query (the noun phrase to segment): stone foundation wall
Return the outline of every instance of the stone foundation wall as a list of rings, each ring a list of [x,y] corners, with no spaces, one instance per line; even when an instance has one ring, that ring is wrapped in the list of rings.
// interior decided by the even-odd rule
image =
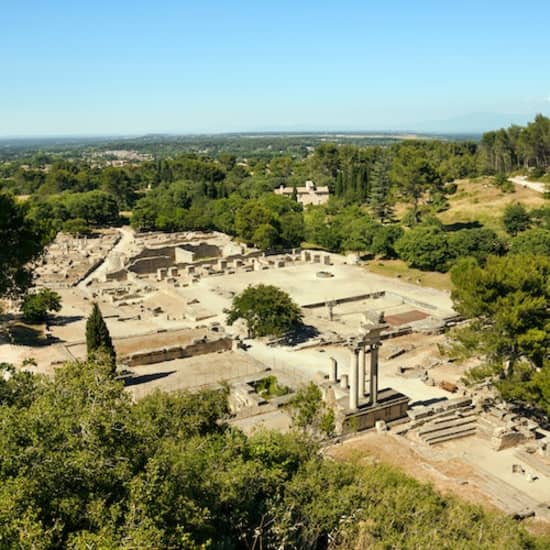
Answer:
[[[129,367],[136,366],[153,364],[178,359],[223,351],[230,351],[232,348],[232,339],[228,337],[224,337],[217,340],[202,340],[193,343],[187,346],[176,346],[154,350],[150,350],[136,353],[126,357],[121,361]]]
[[[156,248],[145,248],[133,257],[132,260],[137,260],[143,258],[155,257],[162,256],[166,256],[170,257],[174,262],[175,258],[175,246],[171,245],[172,246],[164,246]]]
[[[147,257],[139,258],[131,263],[127,270],[137,274],[151,274],[156,273],[157,270],[161,268],[167,268],[174,265],[174,260],[168,256],[157,256],[153,257]]]
[[[408,408],[408,400],[394,403],[389,403],[385,405],[373,407],[356,413],[352,413],[340,419],[341,423],[341,427],[337,425],[338,430],[342,435],[373,428],[378,420],[382,420],[386,422],[390,422],[401,418],[406,417]]]

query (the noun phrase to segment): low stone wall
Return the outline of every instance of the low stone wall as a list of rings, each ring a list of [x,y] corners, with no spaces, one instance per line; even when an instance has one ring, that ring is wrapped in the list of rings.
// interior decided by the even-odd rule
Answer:
[[[395,292],[390,291],[386,292],[387,296],[399,299],[406,303],[410,305],[429,310],[434,311],[438,311],[439,308],[431,304],[411,298]]]
[[[333,301],[333,304],[336,305],[355,302],[370,299],[374,299],[386,296],[386,291],[378,291],[376,292],[349,297],[338,299]],[[303,305],[302,308],[310,309],[322,307],[326,306],[326,301]]]
[[[186,346],[176,346],[152,350],[144,351],[132,354],[124,358],[122,362],[128,366],[136,366],[152,364],[205,354],[232,350],[232,338],[226,337],[215,340],[202,339]]]
[[[127,281],[128,279],[128,271],[124,268],[117,271],[111,272],[106,274],[105,276],[105,280],[108,281]]]
[[[158,256],[138,258],[131,263],[128,268],[128,271],[138,274],[151,274],[156,273],[158,269],[170,267],[174,265],[174,260],[169,256],[163,255],[165,256]]]

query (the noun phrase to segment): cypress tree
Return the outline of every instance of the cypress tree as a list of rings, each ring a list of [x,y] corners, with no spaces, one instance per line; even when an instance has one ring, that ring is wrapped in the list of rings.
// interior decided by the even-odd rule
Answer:
[[[390,166],[388,159],[384,157],[375,162],[372,173],[371,187],[370,192],[370,204],[371,210],[375,217],[383,222],[389,219],[393,214],[389,196],[391,183],[389,175]]]
[[[108,328],[104,320],[101,312],[97,303],[94,303],[92,311],[87,320],[86,327],[86,339],[88,359],[98,359],[102,355],[107,358],[113,372],[116,370],[116,354]]]

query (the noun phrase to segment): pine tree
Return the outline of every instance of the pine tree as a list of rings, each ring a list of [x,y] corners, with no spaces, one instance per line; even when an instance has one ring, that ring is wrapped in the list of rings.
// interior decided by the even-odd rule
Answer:
[[[104,320],[101,312],[97,303],[94,303],[92,311],[88,318],[86,325],[86,339],[88,359],[100,359],[102,356],[107,359],[114,373],[116,369],[116,354],[108,328]]]
[[[372,172],[370,195],[370,204],[371,210],[374,216],[383,222],[391,218],[393,213],[390,201],[389,193],[391,184],[389,176],[390,165],[388,159],[384,157],[380,159],[374,164]]]

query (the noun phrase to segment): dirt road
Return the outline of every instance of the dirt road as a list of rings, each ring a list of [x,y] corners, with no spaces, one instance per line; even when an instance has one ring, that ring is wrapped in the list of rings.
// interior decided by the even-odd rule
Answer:
[[[528,181],[525,176],[517,176],[509,179],[515,184],[524,187],[526,187],[540,193],[545,193],[546,187],[546,183],[538,182]]]

